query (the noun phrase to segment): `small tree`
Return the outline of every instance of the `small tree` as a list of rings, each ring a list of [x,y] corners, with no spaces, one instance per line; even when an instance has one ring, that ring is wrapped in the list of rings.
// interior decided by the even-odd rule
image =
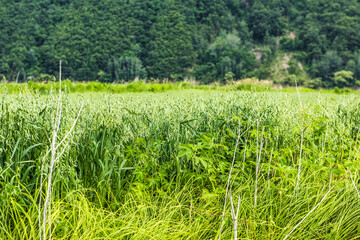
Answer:
[[[129,81],[133,80],[137,78],[143,79],[147,77],[147,73],[140,59],[134,56],[122,56],[124,57],[116,58],[112,61],[108,63],[108,72],[111,77],[117,81],[123,80],[125,81]],[[100,75],[97,76],[101,77]]]
[[[233,81],[233,79],[235,75],[234,73],[230,72],[229,72],[225,74],[224,79],[227,81]]]
[[[333,77],[334,72],[340,71],[341,69],[342,64],[342,60],[340,56],[338,56],[337,52],[333,51],[327,51],[318,62],[314,60],[312,67],[313,77],[318,77],[322,78],[323,84],[326,87],[332,87],[337,86],[336,82],[335,82]]]
[[[349,71],[342,70],[334,73],[334,80],[335,84],[339,87],[343,87],[350,86],[352,84],[353,78],[353,72]]]

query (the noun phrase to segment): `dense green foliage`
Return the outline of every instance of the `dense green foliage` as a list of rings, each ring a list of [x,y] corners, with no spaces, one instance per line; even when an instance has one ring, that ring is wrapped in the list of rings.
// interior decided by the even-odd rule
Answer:
[[[213,84],[211,85],[201,85],[191,82],[163,83],[145,83],[141,81],[135,81],[122,84],[118,84],[95,82],[72,82],[69,80],[62,81],[61,90],[67,93],[92,93],[96,92],[122,94],[120,93],[143,92],[151,92],[155,93],[159,92],[194,89],[195,90],[202,90],[206,91],[211,90],[215,90],[224,92],[239,91],[268,92],[272,91],[281,92],[295,92],[297,91],[295,87],[290,87],[279,89],[274,87],[274,85],[267,81],[260,81],[256,79],[247,79],[251,81],[231,81],[226,85]],[[2,84],[2,89],[0,92],[5,92],[9,94],[29,93],[29,92],[43,95],[50,94],[54,92],[58,92],[60,87],[59,82],[54,82],[42,83],[30,81],[26,83],[16,84],[14,83]],[[342,94],[357,93],[357,91],[347,88],[320,89],[316,90],[309,88],[299,87],[299,89],[304,92],[323,93],[331,93]],[[342,71],[335,74],[335,76],[339,83],[343,83],[347,78],[352,76],[351,72],[346,71]]]
[[[87,1],[81,0],[24,0],[14,1],[0,0],[0,73],[10,80],[25,81],[29,79],[41,80],[45,74],[57,75],[59,58],[64,61],[63,73],[65,77],[78,81],[97,80],[105,82],[128,81],[137,78],[181,80],[186,77],[200,80],[204,83],[223,80],[227,73],[232,72],[235,79],[256,76],[263,79],[271,77],[271,66],[279,52],[294,52],[294,69],[289,72],[298,75],[295,62],[300,61],[311,78],[320,80],[304,82],[301,78],[297,81],[311,87],[353,87],[359,85],[360,74],[360,3],[356,0],[308,0],[304,1],[282,0],[185,0],[136,0],[132,1],[120,0]],[[343,70],[352,71],[353,78],[339,84],[334,78],[334,73]],[[256,61],[255,52],[260,52],[260,58]],[[280,84],[293,84],[293,81],[284,81]]]
[[[76,82],[74,83],[69,80],[62,81],[61,90],[70,93],[78,93],[93,92],[114,93],[141,92],[161,92],[175,90],[184,90],[188,89],[207,90],[230,91],[246,90],[251,91],[270,91],[274,90],[271,84],[253,79],[252,81],[246,82],[234,82],[231,84],[222,86],[218,85],[200,85],[189,82],[165,83],[146,83],[139,81],[135,81],[123,84],[117,84],[94,82]],[[6,92],[11,94],[26,93],[30,92],[32,93],[47,94],[55,92],[58,92],[60,87],[59,82],[42,83],[29,81],[30,82],[18,84],[12,83],[6,84],[2,84],[2,92]],[[345,93],[356,92],[349,89],[338,89],[337,93]],[[288,88],[282,91],[294,91],[294,89]],[[323,90],[321,91],[332,92],[335,90],[331,90]],[[317,90],[311,90],[315,92]]]
[[[241,199],[239,218],[239,239],[283,239],[307,213],[317,205],[327,193],[326,198],[297,228],[288,239],[356,239],[360,237],[358,223],[360,219],[359,197],[356,190],[359,185],[359,149],[360,101],[356,94],[345,95],[300,93],[300,100],[296,93],[262,92],[236,92],[187,90],[179,92],[114,94],[103,93],[65,94],[62,99],[62,115],[58,142],[68,132],[83,102],[84,106],[68,144],[64,143],[57,151],[65,153],[56,163],[52,186],[51,222],[53,239],[215,239],[219,233],[226,186],[231,163],[235,152],[235,163],[230,188],[235,200],[240,193]],[[0,121],[0,239],[37,239],[39,234],[38,219],[38,194],[45,194],[45,189],[40,189],[42,165],[47,163],[50,156],[44,157],[48,151],[56,112],[57,96],[53,94],[27,93],[8,95],[4,89],[1,100]],[[233,235],[229,201],[227,201],[225,223],[222,234],[222,239],[230,239]],[[301,162],[299,187],[295,188]],[[43,183],[48,181],[48,172],[44,171]],[[236,149],[236,140],[239,136],[239,145]]]

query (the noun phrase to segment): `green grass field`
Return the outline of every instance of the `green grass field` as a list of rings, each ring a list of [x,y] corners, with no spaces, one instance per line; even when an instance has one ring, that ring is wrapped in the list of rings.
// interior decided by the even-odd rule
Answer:
[[[187,89],[181,90],[171,89],[162,93],[134,93],[112,94],[108,92],[63,93],[58,107],[58,92],[21,91],[15,94],[2,93],[0,105],[0,239],[50,239],[75,239],[220,239],[328,239],[360,239],[359,155],[360,99],[358,94],[333,94],[317,92],[267,92]],[[49,199],[46,210],[44,226],[44,200]],[[60,112],[56,109],[61,109],[61,118],[55,121]],[[59,130],[54,138],[54,127]]]

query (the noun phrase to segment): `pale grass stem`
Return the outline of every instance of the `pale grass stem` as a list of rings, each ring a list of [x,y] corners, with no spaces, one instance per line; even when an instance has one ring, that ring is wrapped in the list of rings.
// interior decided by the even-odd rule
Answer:
[[[239,193],[237,208],[235,212],[232,195],[230,190],[229,195],[229,197],[231,205],[231,216],[233,221],[234,235],[234,240],[237,240],[238,230],[238,217],[241,201],[241,197]]]
[[[241,128],[241,123],[239,119],[238,136],[239,137],[237,137],[234,151],[233,155],[233,159],[231,167],[229,173],[228,181],[227,181],[225,197],[223,210],[222,219],[219,236],[219,240],[221,239],[221,234],[224,222],[225,213],[226,205],[226,200],[228,195],[230,182],[231,178],[231,176],[235,161],[237,148],[238,148],[239,140],[241,136],[240,132]]]
[[[62,113],[61,88],[61,61],[60,59],[59,70],[59,95],[56,114],[52,136],[51,145],[50,144],[51,150],[51,158],[49,171],[48,178],[48,182],[47,186],[46,195],[43,211],[42,236],[41,235],[41,228],[39,228],[39,238],[43,237],[43,240],[46,240],[46,224],[47,220],[48,222],[49,239],[51,239],[51,187],[53,172],[55,164],[61,157],[64,153],[66,149],[69,144],[69,140],[65,145],[62,151],[58,156],[56,152],[57,150],[73,131],[81,113],[83,107],[83,103],[81,106],[77,116],[74,121],[72,126],[63,139],[57,145],[56,142],[57,136],[59,131]],[[39,227],[41,226],[40,222],[41,222],[40,214],[41,208],[41,204],[42,174],[41,173],[40,193],[39,208]],[[48,152],[44,157],[44,160],[48,154]],[[43,166],[45,163],[43,160]],[[44,169],[42,166],[42,171]]]

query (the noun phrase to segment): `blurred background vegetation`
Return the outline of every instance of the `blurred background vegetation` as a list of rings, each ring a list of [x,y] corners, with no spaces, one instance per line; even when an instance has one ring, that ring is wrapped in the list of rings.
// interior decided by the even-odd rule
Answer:
[[[52,80],[57,75],[59,58],[63,60],[63,76],[74,81],[126,82],[136,79],[182,81],[186,79],[195,79],[204,84],[215,82],[223,83],[230,79],[241,79],[255,77],[269,80],[284,86],[297,84],[312,88],[347,87],[358,87],[360,79],[360,2],[356,0],[307,0],[303,1],[281,0],[139,0],[128,1],[122,0],[85,1],[81,0],[18,0],[14,1],[0,0],[0,77],[15,82],[36,81],[40,82]]]

